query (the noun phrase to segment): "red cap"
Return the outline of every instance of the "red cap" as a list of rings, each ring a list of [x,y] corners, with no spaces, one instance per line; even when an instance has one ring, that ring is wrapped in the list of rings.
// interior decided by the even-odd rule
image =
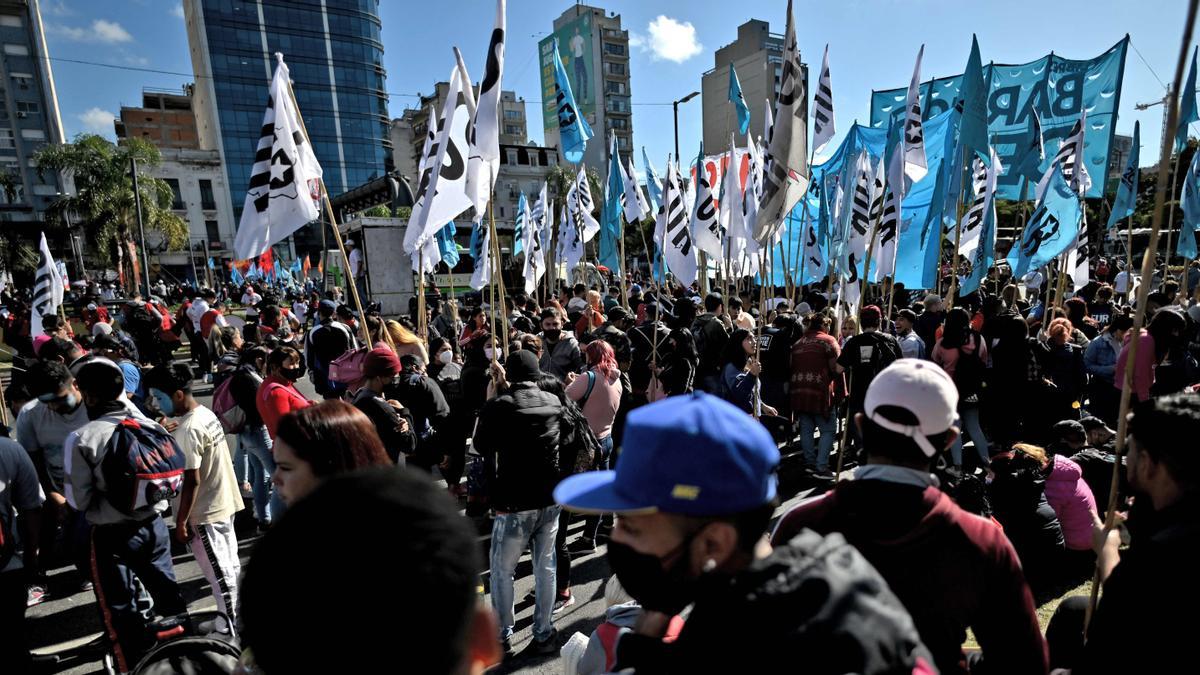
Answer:
[[[362,374],[364,378],[383,376],[394,376],[400,372],[401,368],[400,361],[393,350],[385,346],[375,348],[368,352],[363,362]]]

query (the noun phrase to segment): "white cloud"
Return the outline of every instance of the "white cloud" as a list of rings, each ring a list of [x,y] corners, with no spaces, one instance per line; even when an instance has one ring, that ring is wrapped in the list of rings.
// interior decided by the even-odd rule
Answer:
[[[93,21],[89,28],[58,25],[48,25],[50,31],[74,41],[113,44],[131,42],[134,37],[118,23],[102,19],[98,19]]]
[[[183,8],[181,4],[176,4],[171,10],[171,14],[176,17],[184,20],[185,16]]]
[[[65,0],[50,0],[41,5],[41,10],[43,14],[55,16],[67,16],[75,13],[65,5]]]
[[[649,23],[645,35],[631,32],[629,45],[651,53],[652,60],[666,60],[680,64],[703,51],[703,45],[697,41],[695,28],[691,22],[681,22],[664,15],[660,15]]]
[[[78,118],[87,132],[102,135],[112,135],[114,132],[113,122],[116,116],[111,112],[102,109],[98,107],[93,107],[77,115]]]

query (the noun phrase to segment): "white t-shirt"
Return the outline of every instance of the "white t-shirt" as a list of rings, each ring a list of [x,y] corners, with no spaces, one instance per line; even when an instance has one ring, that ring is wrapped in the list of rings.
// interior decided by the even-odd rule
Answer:
[[[200,321],[204,314],[208,312],[209,306],[207,302],[201,298],[195,298],[187,311],[187,316],[192,320],[194,331],[200,333]]]
[[[1113,282],[1114,292],[1120,294],[1124,294],[1130,292],[1130,279],[1131,275],[1129,271],[1123,270],[1116,275]]]
[[[227,521],[244,506],[232,464],[232,456],[227,445],[224,431],[216,415],[205,406],[200,406],[177,418],[179,425],[172,433],[185,455],[185,470],[199,469],[199,480],[189,520],[193,524],[210,524]]]
[[[292,306],[292,311],[299,323],[303,324],[305,322],[308,306],[304,301],[295,301]]]
[[[358,278],[362,272],[362,254],[356,247],[349,252],[348,257],[350,272],[352,278]]]
[[[569,42],[573,58],[582,58],[584,54],[584,47],[585,43],[584,39],[580,34],[576,34]]]
[[[262,301],[262,296],[254,292],[248,292],[243,294],[241,301],[242,304],[248,306],[252,306],[257,304]]]

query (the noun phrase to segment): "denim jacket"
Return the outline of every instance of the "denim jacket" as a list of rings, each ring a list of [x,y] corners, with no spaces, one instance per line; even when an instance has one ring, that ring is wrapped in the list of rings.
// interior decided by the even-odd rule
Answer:
[[[1084,355],[1085,366],[1089,374],[1112,383],[1117,359],[1122,347],[1110,333],[1106,331],[1089,343]]]

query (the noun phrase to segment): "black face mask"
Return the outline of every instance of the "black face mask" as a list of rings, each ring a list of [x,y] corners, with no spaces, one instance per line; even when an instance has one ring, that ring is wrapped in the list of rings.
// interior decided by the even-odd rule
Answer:
[[[690,546],[695,534],[691,534],[678,547],[664,558],[639,552],[628,546],[610,540],[607,546],[607,556],[610,567],[626,592],[647,610],[658,611],[671,616],[676,615],[694,601],[698,581],[688,577]],[[668,567],[664,568],[666,560],[671,560]]]
[[[306,369],[302,366],[294,368],[281,368],[279,371],[282,376],[290,381],[294,382],[303,377]]]
[[[543,332],[545,339],[553,342],[558,340],[561,334],[561,329],[545,329]]]

